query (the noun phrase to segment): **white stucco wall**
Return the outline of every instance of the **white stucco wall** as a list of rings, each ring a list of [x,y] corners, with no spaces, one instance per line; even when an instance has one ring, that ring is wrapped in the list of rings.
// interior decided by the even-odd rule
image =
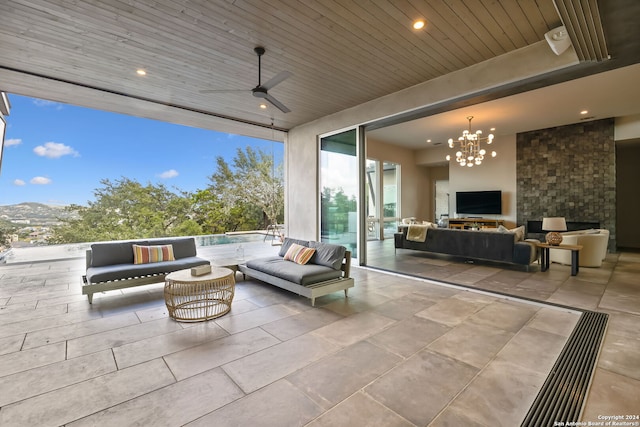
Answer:
[[[285,220],[287,227],[287,235],[308,239],[318,239],[318,135],[342,129],[346,129],[419,108],[444,102],[563,68],[578,63],[574,53],[557,56],[550,51],[546,42],[542,41],[532,45],[467,68],[337,113],[292,129],[289,133],[287,147],[285,152],[287,168],[287,186]]]
[[[628,116],[616,118],[615,122],[614,135],[614,141],[622,141],[632,139],[640,138],[640,115],[635,115],[633,116]]]
[[[414,217],[426,220],[429,216],[428,208],[429,206],[428,201],[431,196],[431,192],[429,186],[429,177],[427,169],[416,164],[415,151],[405,148],[383,143],[375,140],[367,139],[367,158],[383,161],[392,162],[400,165],[400,176],[401,188],[399,217]]]

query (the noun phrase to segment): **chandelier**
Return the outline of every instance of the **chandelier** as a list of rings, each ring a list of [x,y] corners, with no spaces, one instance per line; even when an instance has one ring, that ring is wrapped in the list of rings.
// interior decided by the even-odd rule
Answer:
[[[492,133],[485,137],[481,137],[482,131],[478,130],[474,133],[471,132],[471,121],[474,116],[468,116],[469,126],[469,130],[464,130],[462,136],[458,137],[459,149],[456,154],[456,161],[462,166],[472,167],[475,165],[480,165],[484,159],[486,153],[485,149],[481,148],[480,144],[484,142],[488,145],[492,143],[494,137]],[[449,138],[448,142],[449,148],[454,148],[454,140]],[[493,150],[490,156],[494,157],[498,154]],[[450,155],[445,156],[448,162],[451,158]]]

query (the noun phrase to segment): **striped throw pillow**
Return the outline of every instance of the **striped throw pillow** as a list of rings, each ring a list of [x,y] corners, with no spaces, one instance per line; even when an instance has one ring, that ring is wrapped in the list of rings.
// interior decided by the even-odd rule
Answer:
[[[289,248],[282,259],[292,261],[298,264],[303,265],[307,263],[315,253],[315,249],[306,247],[298,244],[293,243]]]
[[[144,246],[132,244],[134,255],[134,264],[141,264],[165,261],[174,261],[175,259],[172,245],[166,245]]]

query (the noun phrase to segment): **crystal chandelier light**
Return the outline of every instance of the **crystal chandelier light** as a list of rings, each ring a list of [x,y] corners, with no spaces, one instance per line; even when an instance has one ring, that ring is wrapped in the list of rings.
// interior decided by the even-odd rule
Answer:
[[[481,137],[482,131],[478,130],[474,133],[471,132],[471,121],[474,116],[468,116],[469,126],[469,130],[464,130],[462,136],[458,137],[459,149],[456,154],[456,161],[462,166],[472,167],[475,165],[480,165],[484,159],[486,153],[485,149],[481,148],[480,144],[484,142],[488,145],[492,143],[494,137],[492,133],[485,137]],[[454,140],[449,138],[448,143],[450,148],[454,148]],[[490,156],[494,157],[498,154],[493,150]],[[448,162],[451,158],[450,155],[445,156]]]

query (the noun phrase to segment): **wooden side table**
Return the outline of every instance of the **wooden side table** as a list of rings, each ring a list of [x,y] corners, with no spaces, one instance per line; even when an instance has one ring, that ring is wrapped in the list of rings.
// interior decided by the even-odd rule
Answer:
[[[549,269],[550,259],[550,249],[571,250],[571,276],[576,276],[579,271],[579,253],[583,246],[581,245],[552,245],[545,243],[538,243],[537,247],[541,249],[541,271],[546,271]]]
[[[211,272],[200,276],[192,276],[190,269],[180,270],[169,274],[165,277],[164,298],[170,317],[177,321],[192,322],[208,320],[222,316],[230,311],[235,289],[235,272],[228,268],[212,267]]]

